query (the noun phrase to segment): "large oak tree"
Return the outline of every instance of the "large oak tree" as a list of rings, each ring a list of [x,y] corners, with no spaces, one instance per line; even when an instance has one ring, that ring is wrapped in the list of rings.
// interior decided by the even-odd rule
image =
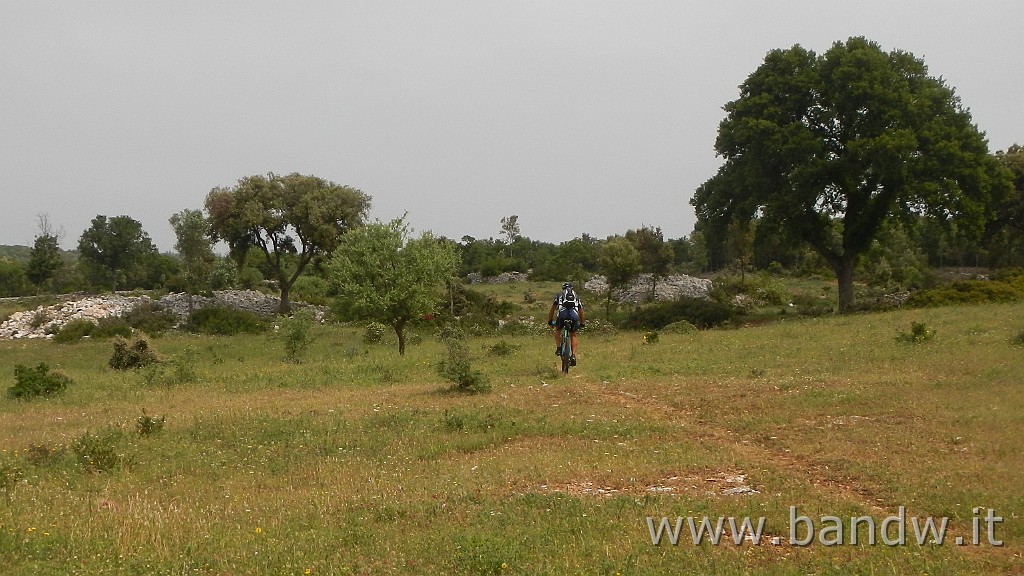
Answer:
[[[887,219],[924,214],[956,223],[960,230],[982,231],[997,197],[1009,191],[1008,177],[987,149],[987,142],[954,92],[942,79],[931,77],[923,61],[903,51],[884,52],[877,44],[858,37],[836,44],[820,56],[797,45],[789,49],[773,50],[740,87],[740,98],[725,105],[726,117],[720,124],[715,150],[725,159],[717,174],[702,185],[691,200],[700,219],[713,230],[724,231],[731,222],[761,217],[792,238],[809,244],[829,262],[839,282],[839,311],[847,311],[854,305],[853,268]]]
[[[235,186],[213,188],[205,200],[212,238],[228,243],[232,254],[243,261],[246,253],[254,247],[260,250],[280,289],[280,313],[287,313],[290,309],[289,295],[291,287],[314,257],[332,253],[344,233],[363,224],[370,206],[370,197],[359,190],[316,177],[294,173],[284,176],[272,174],[243,177]]]

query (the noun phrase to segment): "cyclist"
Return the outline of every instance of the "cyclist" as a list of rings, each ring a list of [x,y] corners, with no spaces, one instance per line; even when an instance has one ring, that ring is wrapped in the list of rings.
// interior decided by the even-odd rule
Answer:
[[[574,291],[572,283],[566,281],[562,286],[562,292],[556,295],[549,310],[548,319],[549,326],[555,327],[562,319],[567,318],[571,320],[570,333],[571,352],[570,365],[575,366],[578,346],[577,329],[584,326],[584,315],[582,303]],[[555,330],[556,354],[557,356],[562,343],[561,330]]]

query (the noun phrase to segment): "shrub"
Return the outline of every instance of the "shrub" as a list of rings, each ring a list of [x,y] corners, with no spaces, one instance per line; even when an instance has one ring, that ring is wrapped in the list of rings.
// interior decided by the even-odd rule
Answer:
[[[689,298],[682,298],[677,300],[669,302],[649,304],[631,313],[627,321],[629,326],[641,329],[660,329],[672,323],[684,320],[700,328],[711,328],[725,323],[733,319],[736,314],[735,307],[715,301]]]
[[[645,344],[654,344],[658,342],[659,336],[659,332],[655,331],[650,331],[645,333],[643,339]]]
[[[120,466],[125,460],[124,456],[119,453],[118,449],[123,433],[119,428],[110,427],[99,434],[94,434],[88,431],[71,443],[70,447],[77,457],[78,462],[87,472],[109,472]]]
[[[1017,346],[1024,346],[1024,331],[1020,331],[1015,337],[1011,339],[1011,343]]]
[[[661,330],[667,333],[684,334],[690,334],[698,332],[700,330],[691,323],[685,320],[670,323]]]
[[[520,348],[520,346],[512,344],[504,340],[501,340],[488,348],[489,354],[496,356],[506,356],[510,355]]]
[[[31,328],[37,329],[51,321],[51,314],[45,309],[38,309],[33,314],[30,323]]]
[[[307,310],[298,311],[290,318],[282,319],[279,335],[284,344],[287,360],[296,363],[300,362],[302,355],[315,338],[312,332],[315,320],[311,312]]]
[[[25,457],[28,462],[35,466],[46,466],[58,464],[65,452],[64,446],[51,446],[44,444],[33,444],[25,452]]]
[[[94,338],[99,338],[104,339],[116,337],[130,338],[132,335],[132,328],[124,319],[111,317],[101,319],[97,324],[91,335]]]
[[[213,335],[236,335],[242,333],[254,334],[261,333],[267,330],[267,323],[260,317],[253,313],[235,308],[210,306],[198,309],[193,312],[186,327],[189,331]]]
[[[605,335],[617,332],[616,326],[612,323],[606,320],[595,318],[591,319],[587,319],[583,331],[584,333],[589,334]]]
[[[149,436],[162,430],[166,420],[166,416],[162,416],[158,419],[147,415],[143,409],[143,414],[136,419],[136,429],[140,436]]]
[[[1005,282],[992,280],[961,280],[933,288],[916,291],[908,298],[906,305],[914,307],[928,307],[993,302],[1011,302],[1024,299],[1024,290]]]
[[[68,322],[54,335],[53,340],[55,343],[66,344],[77,342],[87,336],[91,336],[95,331],[97,327],[96,323],[90,320],[82,318],[78,318]]]
[[[389,329],[386,325],[378,322],[370,322],[367,326],[363,336],[363,342],[367,344],[377,344],[381,342]]]
[[[722,303],[728,304],[736,301],[738,296],[744,295],[750,298],[739,298],[750,301],[752,305],[761,306],[778,306],[789,302],[791,297],[778,282],[774,281],[767,275],[757,275],[751,274],[744,277],[736,276],[723,276],[717,279],[710,295],[715,300]]]
[[[34,368],[29,368],[19,364],[14,367],[15,383],[7,392],[8,396],[12,398],[25,399],[43,396],[47,397],[63,392],[72,381],[69,377],[59,372],[50,372],[47,364],[40,363]]]
[[[447,322],[438,330],[437,339],[442,342],[446,342],[454,340],[464,340],[466,337],[466,333],[457,322]]]
[[[118,338],[113,344],[114,352],[109,361],[110,367],[117,370],[124,370],[137,368],[158,362],[158,358],[155,352],[150,348],[147,340],[143,338],[138,338],[130,344],[128,341],[122,338]]]
[[[468,351],[465,345],[459,340],[449,340],[446,346],[447,352],[446,356],[438,365],[438,374],[454,384],[453,389],[463,392],[472,393],[482,393],[490,390],[490,385],[486,376],[480,371],[472,368]]]
[[[174,384],[184,384],[196,382],[199,378],[196,369],[196,358],[198,354],[195,349],[191,347],[187,347],[183,353],[172,358],[170,362],[173,381]]]
[[[330,297],[330,285],[328,281],[320,277],[303,275],[298,278],[292,286],[291,290],[292,300],[323,306],[331,304]]]
[[[910,332],[902,332],[896,337],[897,341],[912,343],[921,343],[932,339],[935,334],[935,330],[929,330],[924,322],[912,322]]]
[[[155,337],[172,328],[178,323],[179,319],[174,313],[164,310],[158,305],[151,302],[143,302],[125,313],[121,317],[128,325],[149,335]]]

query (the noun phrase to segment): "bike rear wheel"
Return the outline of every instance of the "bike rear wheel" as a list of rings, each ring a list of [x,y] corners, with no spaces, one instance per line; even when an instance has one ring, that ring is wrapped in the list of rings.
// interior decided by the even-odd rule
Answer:
[[[562,367],[562,372],[568,375],[571,364],[571,335],[569,330],[563,328],[562,335],[561,355]]]

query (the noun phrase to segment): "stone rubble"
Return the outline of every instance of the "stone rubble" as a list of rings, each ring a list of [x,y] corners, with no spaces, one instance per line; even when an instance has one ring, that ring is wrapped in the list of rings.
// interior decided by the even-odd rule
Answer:
[[[470,284],[502,284],[516,282],[524,282],[528,281],[529,273],[513,271],[509,272],[503,272],[496,276],[484,277],[478,272],[468,273],[467,278]]]
[[[711,280],[679,274],[659,279],[656,286],[655,301],[670,301],[683,297],[707,299],[712,288]],[[615,291],[613,295],[619,302],[628,303],[632,302],[641,303],[651,301],[650,286],[650,274],[642,274],[632,284],[624,289]],[[595,276],[583,285],[586,290],[598,293],[605,293],[608,288],[605,276]]]
[[[680,274],[658,279],[654,300],[661,301],[669,301],[684,297],[707,299],[712,288],[711,280]],[[650,274],[642,274],[627,289],[617,291],[614,295],[619,302],[632,302],[641,303],[650,301]],[[528,273],[516,272],[503,272],[497,276],[483,277],[478,271],[466,275],[470,284],[502,284],[514,282],[524,282],[528,280]],[[607,291],[607,282],[604,276],[598,275],[593,277],[584,284],[584,289],[598,293]]]
[[[176,315],[184,322],[188,316],[188,295],[181,293],[171,293],[155,301],[148,296],[136,296],[121,294],[109,294],[70,300],[49,306],[41,306],[33,310],[16,312],[0,325],[0,340],[50,338],[70,321],[77,319],[99,320],[103,318],[120,316],[140,305],[151,302]],[[276,313],[279,303],[279,297],[252,290],[227,290],[214,292],[212,296],[193,296],[195,309],[210,306],[234,307],[265,316],[271,316]],[[296,302],[294,307],[303,306]]]

